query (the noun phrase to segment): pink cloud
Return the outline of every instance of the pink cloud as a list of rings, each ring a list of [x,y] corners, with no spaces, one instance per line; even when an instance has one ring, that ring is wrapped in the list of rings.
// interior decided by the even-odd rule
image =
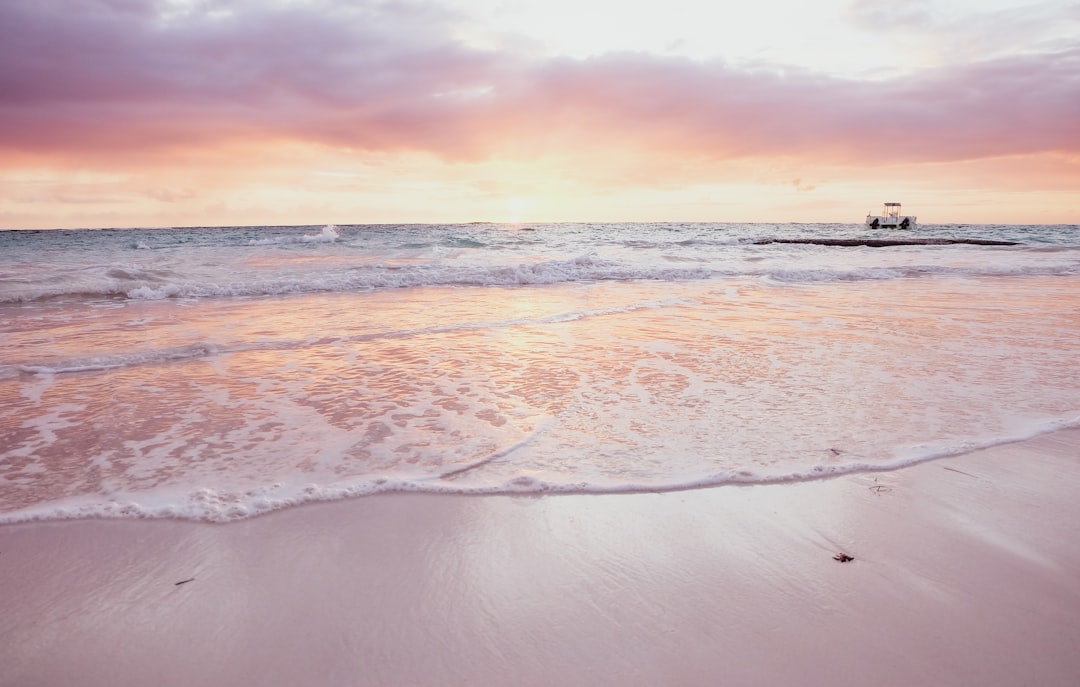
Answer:
[[[164,21],[152,0],[41,0],[0,5],[0,151],[66,156],[163,154],[169,150],[278,139],[378,150],[422,150],[450,160],[533,155],[541,151],[603,147],[716,159],[764,155],[812,157],[816,160],[864,164],[959,160],[1080,148],[1080,49],[1014,56],[942,68],[895,80],[857,82],[796,70],[741,71],[726,64],[640,54],[612,54],[588,60],[532,58],[504,50],[479,50],[454,38],[462,18],[425,4],[327,1],[275,8],[258,2],[221,4],[233,14],[180,16]]]

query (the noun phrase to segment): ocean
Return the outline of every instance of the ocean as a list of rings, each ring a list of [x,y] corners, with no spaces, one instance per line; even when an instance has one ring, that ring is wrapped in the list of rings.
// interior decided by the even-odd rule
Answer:
[[[853,224],[478,224],[0,231],[0,522],[86,517],[175,518],[224,522],[311,502],[397,491],[522,495],[664,491],[784,482],[895,468],[1080,425],[1080,226],[921,225],[914,231],[888,233]],[[1017,245],[934,244],[877,247],[773,241],[872,238],[998,240]]]

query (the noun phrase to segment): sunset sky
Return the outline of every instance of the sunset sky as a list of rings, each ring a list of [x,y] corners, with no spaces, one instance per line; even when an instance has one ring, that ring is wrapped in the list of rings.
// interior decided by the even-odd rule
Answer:
[[[755,0],[751,2],[595,0],[6,0],[0,4],[0,228],[432,222],[656,221],[857,222],[885,201],[899,201],[923,223],[1080,223],[1080,2],[1005,0]]]

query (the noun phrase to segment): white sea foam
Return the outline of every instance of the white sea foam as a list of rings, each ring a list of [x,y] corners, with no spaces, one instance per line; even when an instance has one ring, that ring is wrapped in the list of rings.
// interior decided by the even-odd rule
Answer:
[[[284,236],[262,239],[254,239],[248,242],[248,245],[255,246],[285,245],[299,243],[332,243],[338,241],[340,236],[336,226],[331,224],[323,227],[319,234],[305,234],[298,236]]]
[[[835,478],[850,474],[890,472],[926,462],[1026,440],[1063,429],[1080,427],[1080,414],[1033,423],[1027,430],[996,437],[945,442],[932,446],[919,446],[899,450],[897,456],[888,461],[850,461],[812,464],[798,470],[782,471],[729,470],[680,481],[566,481],[529,475],[518,475],[498,484],[467,485],[451,479],[459,474],[511,453],[520,446],[512,446],[477,463],[442,475],[416,478],[378,476],[332,484],[313,482],[275,483],[235,493],[206,487],[185,492],[173,489],[161,489],[146,493],[126,493],[118,490],[105,495],[86,495],[61,499],[0,514],[0,523],[91,518],[165,518],[224,523],[261,515],[289,507],[397,492],[451,494],[465,496],[500,495],[543,495],[661,493],[739,485],[767,485]]]

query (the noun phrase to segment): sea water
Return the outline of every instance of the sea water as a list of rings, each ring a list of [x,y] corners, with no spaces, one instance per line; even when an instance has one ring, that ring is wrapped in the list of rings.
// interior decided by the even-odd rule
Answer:
[[[69,517],[170,517],[226,521],[303,503],[393,491],[532,494],[656,491],[821,478],[858,471],[887,470],[1080,424],[1080,226],[921,226],[915,231],[884,234],[859,225],[691,224],[480,225],[229,227],[0,232],[0,522]],[[1016,242],[1010,246],[957,244],[868,247],[764,242],[774,238],[975,238]]]

